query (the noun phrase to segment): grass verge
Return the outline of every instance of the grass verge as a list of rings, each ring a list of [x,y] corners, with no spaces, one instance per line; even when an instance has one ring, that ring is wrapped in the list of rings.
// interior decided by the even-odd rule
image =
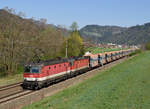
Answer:
[[[3,86],[15,83],[23,81],[23,74],[21,73],[22,74],[17,74],[3,77],[0,78],[0,86]]]

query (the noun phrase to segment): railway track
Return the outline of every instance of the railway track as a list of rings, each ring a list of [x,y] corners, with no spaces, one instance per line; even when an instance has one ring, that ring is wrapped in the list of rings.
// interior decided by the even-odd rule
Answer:
[[[4,100],[5,98],[9,98],[11,96],[16,95],[25,91],[26,90],[23,90],[21,86],[22,82],[17,82],[19,83],[16,83],[5,86],[0,87],[0,102]]]
[[[4,103],[5,102],[10,101],[16,98],[29,94],[33,92],[32,90],[24,90],[21,86],[22,82],[17,82],[19,83],[16,83],[5,86],[0,87],[0,104]]]
[[[19,97],[27,95],[35,91],[31,90],[22,90],[24,91],[17,92],[7,96],[0,98],[0,104],[4,103],[5,102],[10,101],[14,99],[19,98]]]
[[[0,92],[4,90],[5,90],[19,86],[23,83],[21,82],[17,82],[19,83],[9,84],[11,85],[1,86],[0,88]]]
[[[72,86],[72,83],[73,85],[76,80],[76,83],[80,83],[82,81],[86,80],[86,79],[91,77],[96,74],[101,70],[106,69],[112,66],[117,62],[118,64],[117,60],[116,62],[114,61],[111,65],[111,62],[109,66],[109,63],[105,65],[104,66],[104,67],[93,69],[82,75],[81,73],[81,75],[74,78],[71,78],[66,81],[61,82],[57,84],[57,83],[47,88],[44,88],[40,90],[35,91],[31,90],[23,90],[19,92],[14,93],[7,96],[3,97],[0,98],[0,108],[5,109],[19,109],[24,106],[33,102],[37,100],[39,100],[47,96],[53,95],[54,93],[58,92],[67,87]],[[6,90],[8,87],[6,89],[6,85],[5,88]],[[9,86],[13,87],[10,85],[9,85]],[[16,86],[15,84],[14,86]],[[4,87],[3,88],[4,90]]]
[[[0,88],[0,104],[2,104],[8,101],[10,101],[17,98],[27,95],[31,93],[32,93],[36,92],[32,90],[24,90],[21,86],[22,82],[18,82],[20,83],[17,83],[5,86],[1,87]],[[96,71],[100,68],[95,68],[97,69],[93,69],[90,71]],[[107,64],[105,65],[103,66],[106,66]],[[108,64],[108,66],[109,64],[108,62]]]

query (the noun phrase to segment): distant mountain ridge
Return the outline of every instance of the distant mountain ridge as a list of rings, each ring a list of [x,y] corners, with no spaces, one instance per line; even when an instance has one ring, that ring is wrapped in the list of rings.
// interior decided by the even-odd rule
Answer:
[[[88,25],[80,29],[80,33],[83,37],[84,38],[90,40],[94,41],[92,42],[101,43],[109,43],[124,44],[133,45],[142,44],[148,42],[150,42],[150,23],[145,23],[147,24],[134,26],[128,28],[124,27],[114,26],[108,26],[92,25]]]
[[[84,39],[85,40],[91,40],[96,43],[109,43],[122,44],[135,45],[139,44],[143,44],[147,42],[150,42],[150,23],[146,23],[142,25],[138,25],[126,28],[127,27],[113,26],[108,26],[92,25],[88,25],[84,27],[79,30],[81,35]],[[60,31],[62,32],[64,36],[68,36],[69,32],[70,31],[62,27],[56,26],[52,24],[45,24],[45,23],[41,21],[37,21],[33,19],[25,19],[21,17],[10,13],[2,9],[0,9],[0,28],[2,28],[3,30],[4,25],[13,22],[15,23],[15,21],[19,22],[19,24],[22,24],[22,22],[26,22],[26,24],[28,24],[32,25],[32,29],[35,31],[40,31],[45,29],[45,27],[49,27],[54,28],[58,31]],[[23,26],[21,26],[17,28],[23,28]],[[25,34],[27,33],[26,31]],[[1,29],[0,31],[1,33]]]

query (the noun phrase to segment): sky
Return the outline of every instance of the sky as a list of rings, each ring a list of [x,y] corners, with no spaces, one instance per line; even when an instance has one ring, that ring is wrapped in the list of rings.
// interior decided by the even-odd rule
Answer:
[[[20,11],[25,13],[26,17],[29,18],[33,17],[36,19],[44,18],[47,19],[47,23],[51,24],[60,25],[64,25],[68,28],[75,20],[78,24],[80,29],[81,28],[86,25],[94,24],[101,25],[114,25],[126,27],[133,26],[139,24],[143,24],[149,22],[150,22],[150,0],[0,0],[0,8],[3,8],[7,6],[10,8],[12,8],[16,9],[16,13]]]

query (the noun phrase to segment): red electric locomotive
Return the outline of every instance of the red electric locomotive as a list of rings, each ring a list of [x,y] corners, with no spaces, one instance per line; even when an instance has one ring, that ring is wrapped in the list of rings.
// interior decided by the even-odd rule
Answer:
[[[39,89],[43,87],[47,86],[55,82],[57,82],[68,78],[80,74],[78,73],[82,73],[88,70],[89,66],[89,57],[80,57],[78,58],[62,59],[58,60],[54,60],[42,61],[38,63],[31,63],[25,66],[24,77],[23,88],[32,89]]]

